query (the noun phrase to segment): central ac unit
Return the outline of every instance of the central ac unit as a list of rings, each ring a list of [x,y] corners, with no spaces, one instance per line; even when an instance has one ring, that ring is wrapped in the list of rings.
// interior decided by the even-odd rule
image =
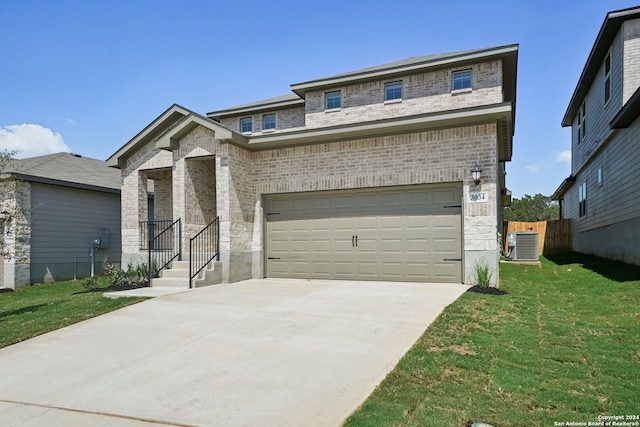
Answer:
[[[538,233],[534,232],[514,232],[509,234],[508,239],[508,258],[515,261],[539,261],[539,252]]]

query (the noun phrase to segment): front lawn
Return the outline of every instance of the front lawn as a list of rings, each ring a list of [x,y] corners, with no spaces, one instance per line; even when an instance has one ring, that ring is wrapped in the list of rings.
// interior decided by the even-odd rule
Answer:
[[[13,292],[0,293],[0,348],[13,344],[44,333],[106,313],[143,300],[139,298],[126,298],[112,299],[104,298],[100,289],[109,286],[105,278],[99,278],[98,284],[99,288],[97,292],[87,292],[79,280],[29,286]]]
[[[346,421],[345,426],[462,426],[471,421],[483,421],[498,427],[523,426],[586,425],[599,421],[599,415],[629,417],[628,422],[640,422],[640,383],[640,268],[585,255],[572,254],[550,260],[542,258],[542,267],[501,263],[501,287],[507,295],[486,295],[468,292],[445,310],[363,405]]]

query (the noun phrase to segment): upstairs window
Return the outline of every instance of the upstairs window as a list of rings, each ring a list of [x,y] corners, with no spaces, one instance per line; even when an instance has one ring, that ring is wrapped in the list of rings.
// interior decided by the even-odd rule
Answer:
[[[582,104],[578,113],[577,133],[578,143],[582,142],[586,135],[586,99]]]
[[[597,170],[597,181],[599,186],[601,186],[603,183],[603,168],[601,165]]]
[[[252,123],[252,118],[242,118],[240,121],[240,129],[242,133],[251,133],[253,128]]]
[[[275,130],[276,128],[276,118],[275,114],[268,114],[263,116],[263,130]]]
[[[586,181],[581,184],[579,188],[578,187],[579,192],[578,197],[579,195],[579,217],[581,218],[586,216],[586,212],[587,190],[587,186]]]
[[[453,81],[452,90],[471,89],[471,70],[465,70],[463,71],[458,71],[453,73]]]
[[[394,82],[385,84],[385,101],[389,101],[393,100],[402,99],[402,82]]]
[[[604,88],[604,99],[605,105],[610,100],[611,94],[611,55],[612,54],[608,53],[605,59],[605,63]]]
[[[341,107],[341,92],[339,91],[335,91],[333,92],[329,92],[325,94],[325,109],[329,110],[332,109],[340,109]]]

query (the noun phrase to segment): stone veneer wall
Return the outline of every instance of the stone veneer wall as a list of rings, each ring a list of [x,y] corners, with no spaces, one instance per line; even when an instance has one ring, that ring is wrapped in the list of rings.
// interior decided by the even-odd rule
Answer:
[[[153,179],[154,207],[154,220],[158,221],[163,220],[173,220],[173,214],[172,179],[172,170],[168,168],[150,171],[146,173],[146,178]],[[141,204],[144,205],[146,199],[148,201],[148,186],[146,192],[141,192]],[[142,210],[143,214],[139,219],[141,221],[146,221],[147,216],[144,214],[144,210]],[[143,178],[145,175],[143,172]]]
[[[30,219],[31,205],[31,184],[28,182],[11,179],[2,183],[3,197],[1,210],[10,212],[4,219],[3,236],[6,254],[3,258],[3,271],[2,287],[15,289],[30,285],[31,223]]]

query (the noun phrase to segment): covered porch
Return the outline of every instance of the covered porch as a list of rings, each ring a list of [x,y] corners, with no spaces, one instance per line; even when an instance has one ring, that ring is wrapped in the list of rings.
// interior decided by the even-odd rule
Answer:
[[[167,286],[190,287],[206,284],[234,281],[228,263],[223,263],[232,249],[228,231],[231,227],[233,201],[229,199],[228,138],[241,137],[211,120],[174,105],[108,160],[111,166],[120,168],[122,172],[122,224],[123,246],[122,262],[125,269],[129,265],[148,264],[153,269],[161,270],[160,277],[153,280],[152,286]]]

